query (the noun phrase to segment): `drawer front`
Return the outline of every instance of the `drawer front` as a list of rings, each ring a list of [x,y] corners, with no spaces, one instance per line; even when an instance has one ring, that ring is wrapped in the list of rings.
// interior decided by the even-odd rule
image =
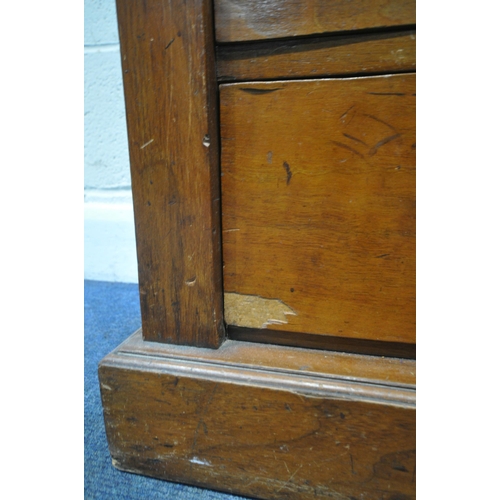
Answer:
[[[221,85],[222,203],[225,316],[226,323],[243,327],[348,338],[410,343],[415,341],[415,74],[405,74],[364,78],[261,82]]]
[[[255,42],[243,44],[226,44],[217,47],[217,73],[219,81],[226,83],[237,81],[265,80],[351,76],[413,72],[416,68],[416,29],[405,29],[397,31],[329,36],[313,38]]]
[[[216,38],[218,42],[235,42],[323,34],[364,29],[383,28],[416,24],[415,0],[248,0],[214,0]]]

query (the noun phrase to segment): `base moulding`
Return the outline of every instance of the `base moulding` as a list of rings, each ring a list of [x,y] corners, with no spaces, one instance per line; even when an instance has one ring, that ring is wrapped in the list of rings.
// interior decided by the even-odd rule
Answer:
[[[271,499],[415,499],[415,401],[415,360],[340,353],[228,340],[218,350],[161,344],[143,341],[140,330],[102,360],[98,369],[107,437],[113,465],[122,470],[256,498]]]

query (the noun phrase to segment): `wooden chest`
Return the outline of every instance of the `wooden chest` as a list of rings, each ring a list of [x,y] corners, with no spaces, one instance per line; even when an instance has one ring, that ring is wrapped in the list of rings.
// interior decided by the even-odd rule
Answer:
[[[261,498],[415,498],[415,98],[415,3],[407,0],[214,0],[145,0],[141,2],[117,0],[128,125],[143,328],[103,360],[99,370],[107,433],[113,462],[120,469]]]

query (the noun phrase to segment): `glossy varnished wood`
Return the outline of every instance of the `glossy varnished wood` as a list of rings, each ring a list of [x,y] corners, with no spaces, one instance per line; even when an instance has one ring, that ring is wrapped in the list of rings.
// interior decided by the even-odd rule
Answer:
[[[415,24],[415,0],[305,0],[214,0],[217,42],[232,42],[290,37],[373,28],[382,28]]]
[[[415,30],[398,31],[378,33],[341,35],[308,39],[298,39],[282,41],[266,41],[243,44],[223,45],[217,47],[217,75],[219,80],[224,82],[248,80],[259,80],[364,74],[411,71],[416,68]]]
[[[221,86],[221,117],[225,320],[237,326],[381,341],[415,343],[415,74],[381,77],[230,84]]]
[[[228,341],[218,351],[177,346],[159,346],[145,341],[137,334],[104,359],[100,366],[101,391],[106,421],[106,429],[114,465],[120,469],[259,498],[276,499],[357,498],[374,499],[415,498],[415,363],[407,360],[394,360],[281,347],[272,347]]]
[[[138,1],[118,0],[117,5],[126,106],[135,218],[143,331],[146,339],[181,344],[218,347],[224,335],[222,312],[220,253],[220,191],[218,159],[218,127],[212,15],[212,3],[208,0],[148,0]]]
[[[415,499],[415,361],[230,340],[221,344],[223,336],[219,193],[217,97],[211,1],[203,0],[117,0],[136,223],[143,328],[102,361],[99,370],[105,424],[113,465],[123,470],[264,499]],[[226,321],[238,325],[244,319],[255,340],[280,342],[292,335],[297,346],[322,347],[322,338],[337,342],[334,349],[353,343],[387,348],[376,353],[398,355],[414,342],[414,214],[415,139],[414,124],[415,75],[357,79],[338,79],[285,82],[289,78],[414,71],[414,0],[216,0],[219,79],[272,81],[221,86],[225,284]]]

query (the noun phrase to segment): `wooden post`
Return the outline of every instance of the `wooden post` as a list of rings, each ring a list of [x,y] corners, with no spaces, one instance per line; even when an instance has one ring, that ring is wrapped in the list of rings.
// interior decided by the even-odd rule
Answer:
[[[139,1],[117,0],[117,7],[127,119],[136,232],[143,334],[145,340],[217,348],[224,338],[222,304],[219,159],[217,93],[215,70],[212,3],[208,0],[147,0]]]

